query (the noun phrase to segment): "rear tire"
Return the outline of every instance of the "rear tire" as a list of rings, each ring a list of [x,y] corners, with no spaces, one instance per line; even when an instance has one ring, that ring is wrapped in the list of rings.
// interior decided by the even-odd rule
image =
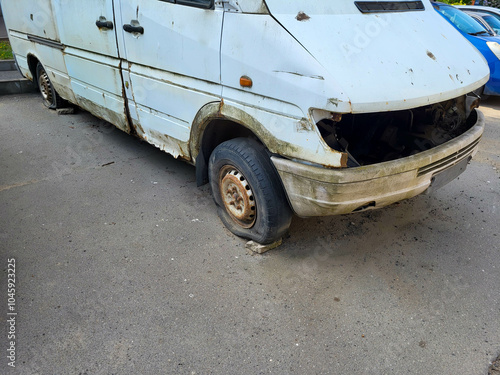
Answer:
[[[42,97],[43,103],[47,108],[52,109],[56,109],[62,107],[64,103],[64,101],[55,90],[50,79],[48,74],[41,63],[39,62],[36,69],[37,75],[37,83]]]
[[[279,240],[291,225],[292,213],[278,175],[264,147],[255,140],[248,138],[237,138],[224,142],[216,147],[209,160],[209,178],[213,196],[218,209],[219,217],[228,229],[235,235],[252,240],[261,244],[268,244]]]

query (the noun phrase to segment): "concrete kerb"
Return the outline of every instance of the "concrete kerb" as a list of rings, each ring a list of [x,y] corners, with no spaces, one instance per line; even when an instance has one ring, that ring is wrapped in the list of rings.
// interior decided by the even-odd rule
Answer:
[[[0,81],[0,96],[5,95],[21,94],[26,93],[31,93],[36,91],[36,89],[32,82],[26,79],[17,79],[19,80],[7,81]]]
[[[0,60],[0,71],[10,71],[17,70],[17,68],[14,60]]]
[[[0,63],[0,95],[8,95],[15,94],[30,93],[36,91],[35,85],[30,81],[22,77],[19,73],[19,77],[13,78],[16,75],[12,73],[17,70],[14,60],[2,60]]]

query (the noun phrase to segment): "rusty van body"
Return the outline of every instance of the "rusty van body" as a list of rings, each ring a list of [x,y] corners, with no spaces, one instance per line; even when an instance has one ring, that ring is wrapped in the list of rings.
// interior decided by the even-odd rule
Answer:
[[[22,74],[38,83],[45,104],[52,109],[70,102],[175,156],[195,165],[198,184],[210,182],[221,220],[234,234],[266,244],[279,239],[289,226],[293,213],[303,217],[343,214],[377,208],[436,189],[457,177],[477,150],[484,126],[483,116],[477,109],[478,97],[471,93],[488,81],[489,70],[482,56],[454,29],[434,11],[429,1],[371,1],[193,0],[35,0],[0,0],[16,60]]]

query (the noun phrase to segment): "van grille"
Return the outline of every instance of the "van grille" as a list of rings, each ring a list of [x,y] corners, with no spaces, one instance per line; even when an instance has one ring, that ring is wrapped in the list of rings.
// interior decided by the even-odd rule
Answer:
[[[363,13],[372,13],[395,12],[402,12],[409,11],[426,10],[422,1],[355,1],[355,4],[359,10]]]
[[[459,162],[471,154],[474,148],[478,145],[480,138],[472,143],[460,150],[444,158],[419,169],[417,176],[421,176],[426,174],[435,172],[443,169]]]

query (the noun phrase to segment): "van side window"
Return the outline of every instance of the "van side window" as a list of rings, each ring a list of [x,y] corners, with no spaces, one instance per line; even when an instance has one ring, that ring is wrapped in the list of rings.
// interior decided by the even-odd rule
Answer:
[[[182,5],[186,5],[196,7],[202,8],[209,9],[213,8],[214,4],[214,0],[159,0],[178,4]]]

